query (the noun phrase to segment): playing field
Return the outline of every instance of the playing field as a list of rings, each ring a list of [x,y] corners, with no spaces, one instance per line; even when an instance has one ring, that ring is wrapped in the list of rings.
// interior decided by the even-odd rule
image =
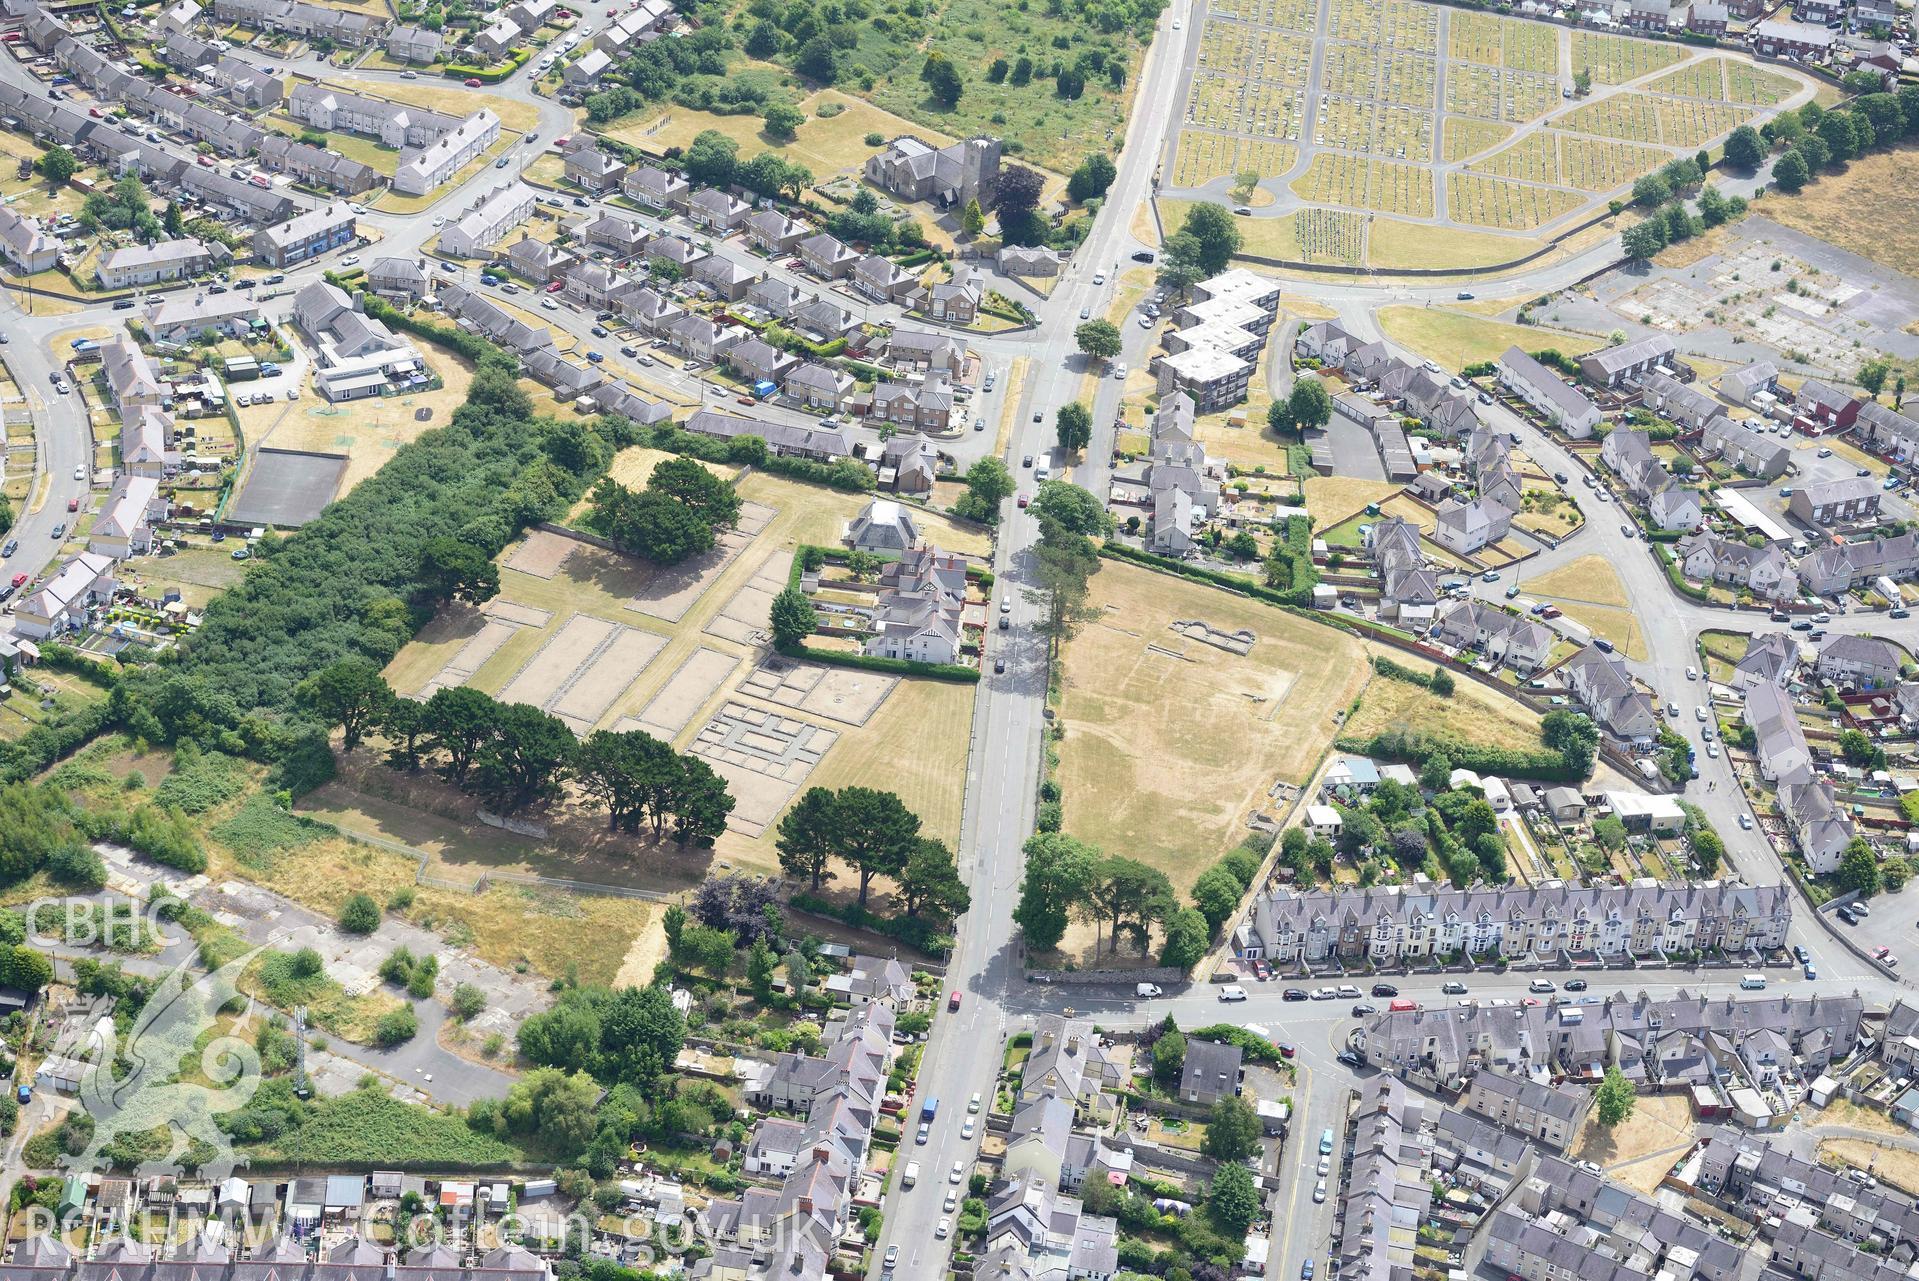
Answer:
[[[1093,578],[1091,603],[1102,612],[1067,647],[1064,664],[1059,776],[1068,833],[1160,867],[1182,890],[1243,832],[1243,822],[1252,812],[1270,812],[1267,793],[1275,781],[1303,782],[1337,731],[1333,716],[1347,706],[1368,675],[1360,643],[1343,632],[1235,596],[1138,567],[1107,561]],[[1173,629],[1175,621],[1203,623],[1224,633],[1247,628],[1256,636],[1244,657]]]

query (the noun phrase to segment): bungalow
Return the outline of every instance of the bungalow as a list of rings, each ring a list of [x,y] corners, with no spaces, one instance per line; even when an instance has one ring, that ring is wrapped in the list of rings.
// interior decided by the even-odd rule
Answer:
[[[899,503],[888,499],[871,499],[849,525],[843,539],[848,546],[859,551],[897,554],[904,553],[920,545],[921,539],[916,521],[908,509]]]
[[[824,462],[850,456],[852,448],[851,440],[842,429],[822,427],[800,427],[743,417],[710,410],[698,410],[682,426],[687,431],[728,441],[749,435],[761,438],[770,452],[784,456],[809,458]]]
[[[1063,266],[1063,261],[1058,252],[1049,248],[1005,245],[998,250],[995,260],[995,265],[1000,274],[1011,277],[1050,278],[1058,276]]]
[[[591,92],[597,89],[603,77],[615,64],[613,58],[604,50],[593,48],[564,66],[562,73],[563,85],[577,92]]]
[[[523,362],[529,375],[552,390],[556,400],[564,404],[594,392],[605,380],[597,367],[591,364],[576,364],[563,358],[554,346],[548,345],[535,348],[524,355]]]

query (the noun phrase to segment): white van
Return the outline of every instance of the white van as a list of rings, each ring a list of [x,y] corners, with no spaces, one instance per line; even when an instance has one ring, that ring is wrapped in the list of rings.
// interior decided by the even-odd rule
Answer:
[[[909,1162],[905,1168],[903,1179],[904,1187],[910,1189],[916,1184],[920,1171],[919,1162]]]
[[[1760,974],[1747,974],[1742,977],[1739,986],[1741,990],[1764,990],[1767,986],[1767,980],[1765,976]]]
[[[1050,478],[1050,462],[1042,458],[1037,464],[1035,470],[1035,478],[1037,482],[1043,483]]]

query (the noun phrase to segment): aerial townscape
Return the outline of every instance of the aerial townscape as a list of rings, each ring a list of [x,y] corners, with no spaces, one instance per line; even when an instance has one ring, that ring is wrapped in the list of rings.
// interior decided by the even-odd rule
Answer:
[[[0,1281],[1919,1281],[1919,469],[1919,33],[1911,0],[0,0]]]

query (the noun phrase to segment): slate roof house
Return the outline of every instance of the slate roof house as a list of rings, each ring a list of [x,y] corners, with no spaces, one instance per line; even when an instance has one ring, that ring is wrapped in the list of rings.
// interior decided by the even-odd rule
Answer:
[[[1298,892],[1277,885],[1254,897],[1252,908],[1234,935],[1237,954],[1284,964],[1320,965],[1336,958],[1392,965],[1452,954],[1553,957],[1564,956],[1641,957],[1713,948],[1735,953],[1782,946],[1792,921],[1792,900],[1786,887],[1746,887],[1717,882],[1689,885],[1644,882],[1626,886],[1546,886],[1531,888],[1382,887]]]
[[[1615,738],[1636,744],[1649,743],[1657,733],[1659,722],[1657,710],[1650,697],[1637,688],[1618,655],[1605,653],[1593,646],[1586,646],[1561,667],[1575,698],[1600,727]]]

